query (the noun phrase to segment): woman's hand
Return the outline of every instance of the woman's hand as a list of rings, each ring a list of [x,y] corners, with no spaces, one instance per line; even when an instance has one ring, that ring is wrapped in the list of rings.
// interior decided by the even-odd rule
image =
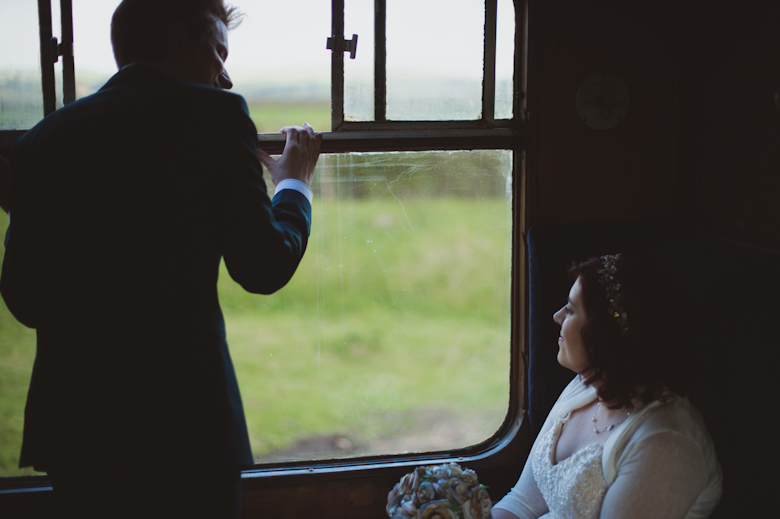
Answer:
[[[277,160],[273,158],[263,150],[257,149],[258,158],[268,170],[272,180],[276,184],[286,179],[293,179],[301,181],[310,187],[320,150],[320,144],[322,140],[322,134],[314,131],[311,125],[305,122],[303,127],[297,126],[286,126],[279,131],[287,136],[285,147],[281,157]]]

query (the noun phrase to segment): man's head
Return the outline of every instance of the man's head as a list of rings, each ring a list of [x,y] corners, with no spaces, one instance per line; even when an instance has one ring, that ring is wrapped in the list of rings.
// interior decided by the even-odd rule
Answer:
[[[229,89],[232,85],[224,69],[224,61],[227,57],[227,31],[238,25],[241,16],[234,7],[225,6],[224,0],[123,0],[112,17],[111,36],[115,59],[120,68],[131,63],[143,62],[157,66],[173,77]]]

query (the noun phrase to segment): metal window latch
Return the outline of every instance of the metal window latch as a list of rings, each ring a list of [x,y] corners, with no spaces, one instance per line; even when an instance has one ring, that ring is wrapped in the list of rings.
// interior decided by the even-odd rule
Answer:
[[[53,63],[57,63],[59,59],[59,56],[68,57],[73,57],[73,43],[64,42],[60,44],[58,41],[57,37],[51,37],[51,54]]]
[[[335,36],[327,38],[327,49],[339,52],[350,52],[350,58],[355,60],[358,40],[358,35],[354,33],[351,40],[345,40],[343,37]]]

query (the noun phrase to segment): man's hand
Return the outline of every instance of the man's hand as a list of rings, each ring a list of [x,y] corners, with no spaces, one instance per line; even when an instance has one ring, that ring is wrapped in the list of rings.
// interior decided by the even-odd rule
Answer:
[[[303,127],[297,126],[286,126],[279,131],[286,134],[286,144],[282,156],[277,160],[272,158],[268,153],[258,148],[257,153],[261,162],[268,170],[272,180],[276,184],[285,179],[293,179],[301,181],[310,186],[320,151],[320,145],[322,138],[322,134],[315,131],[307,122]]]

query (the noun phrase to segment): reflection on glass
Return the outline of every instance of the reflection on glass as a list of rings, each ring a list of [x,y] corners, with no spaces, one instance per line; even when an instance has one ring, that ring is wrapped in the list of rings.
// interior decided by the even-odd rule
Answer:
[[[361,0],[346,0],[345,5],[345,26],[344,33],[346,39],[351,39],[353,34],[358,34],[358,51],[354,60],[349,58],[349,53],[344,53],[344,109],[345,121],[374,121],[374,3]]]
[[[315,179],[312,233],[304,260],[290,284],[272,297],[248,295],[222,270],[218,293],[226,318],[230,348],[240,382],[255,458],[261,463],[456,449],[481,442],[496,433],[508,410],[510,337],[511,195],[511,151],[360,153],[322,156]]]
[[[495,109],[494,115],[495,119],[510,119],[513,114],[513,80],[515,37],[515,17],[514,2],[510,0],[497,0],[497,37],[496,60],[496,80]]]
[[[37,2],[3,2],[0,20],[0,130],[21,129],[30,128],[43,117],[43,101],[41,83]]]
[[[484,2],[471,0],[399,0],[387,3],[387,119],[392,120],[446,120],[451,119],[472,120],[479,119],[481,114],[484,32]]]

